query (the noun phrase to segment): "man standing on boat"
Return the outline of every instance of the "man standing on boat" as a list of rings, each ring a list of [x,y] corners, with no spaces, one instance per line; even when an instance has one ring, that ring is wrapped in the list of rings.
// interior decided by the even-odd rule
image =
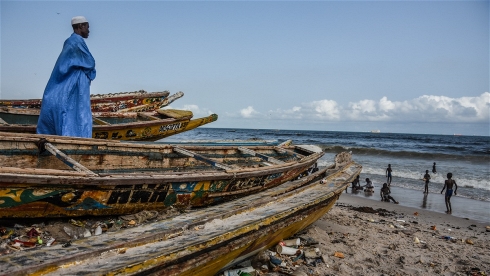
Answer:
[[[96,78],[95,62],[84,40],[89,37],[89,24],[85,17],[81,16],[72,17],[71,24],[73,29],[73,33],[64,43],[62,51],[57,60],[44,92],[40,114],[37,126],[37,133],[79,137],[92,137],[92,116],[90,104],[90,85],[92,80]]]

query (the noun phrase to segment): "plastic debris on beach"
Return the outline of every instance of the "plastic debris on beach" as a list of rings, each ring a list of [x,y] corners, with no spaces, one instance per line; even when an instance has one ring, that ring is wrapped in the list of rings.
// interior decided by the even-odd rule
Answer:
[[[269,273],[277,273],[289,275],[313,275],[312,268],[317,266],[320,263],[328,263],[329,257],[323,254],[317,246],[318,242],[310,237],[302,235],[291,238],[287,240],[280,241],[276,246],[268,250],[262,251],[253,257],[231,268],[229,268],[219,275],[223,276],[234,275],[249,275],[254,276],[263,275]],[[249,274],[236,274],[240,271],[241,272],[245,271]],[[343,257],[343,253],[336,252],[338,255]]]
[[[72,241],[86,238],[120,230],[126,228],[136,227],[143,224],[163,219],[181,212],[175,208],[169,208],[162,212],[154,211],[142,211],[138,213],[124,216],[102,217],[95,217],[82,220],[76,219],[47,219],[43,222],[36,221],[29,225],[23,225],[27,221],[23,220],[21,224],[10,221],[2,222],[6,225],[0,225],[0,255],[13,254],[18,251],[42,249],[44,247],[50,247],[58,244],[65,248],[71,246]]]

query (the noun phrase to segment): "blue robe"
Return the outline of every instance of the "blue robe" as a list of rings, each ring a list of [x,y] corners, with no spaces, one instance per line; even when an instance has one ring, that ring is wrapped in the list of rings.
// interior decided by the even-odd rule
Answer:
[[[95,65],[95,61],[90,52],[84,40],[80,35],[73,33],[64,43],[62,51],[57,60],[49,80],[44,91],[40,115],[37,126],[37,133],[78,137],[92,137],[92,116],[90,104],[90,87],[91,81],[95,79],[96,74]]]

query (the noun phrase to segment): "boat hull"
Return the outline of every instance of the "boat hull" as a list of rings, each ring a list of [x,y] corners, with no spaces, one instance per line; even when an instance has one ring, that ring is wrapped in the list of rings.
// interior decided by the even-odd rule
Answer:
[[[161,92],[151,92],[149,93],[143,90],[139,91],[91,95],[91,108],[93,112],[123,112],[127,110],[130,111],[142,111],[153,110],[167,105],[174,100],[183,96],[182,91],[172,95],[170,100],[168,96],[171,94],[167,91]],[[0,100],[0,107],[10,107],[23,109],[28,108],[40,109],[42,101],[41,99],[14,99],[12,100]]]
[[[183,117],[178,119],[170,118],[157,117],[157,114],[151,114],[152,119],[148,119],[142,120],[140,117],[149,113],[111,113],[105,115],[111,115],[113,120],[123,121],[123,123],[117,123],[113,124],[109,123],[100,125],[96,124],[93,125],[92,137],[98,139],[114,140],[133,141],[155,141],[211,123],[217,120],[218,115],[214,114],[200,118],[192,119],[192,116]],[[0,119],[5,121],[0,127],[0,132],[23,133],[35,134],[39,111],[31,109],[21,110],[14,110],[10,109],[8,110],[0,111]],[[98,120],[98,113],[94,113],[96,120]],[[18,123],[8,123],[14,121]]]
[[[322,181],[313,181],[292,189],[295,183],[291,182],[266,191],[218,206],[197,210],[162,221],[123,231],[82,240],[74,241],[72,249],[50,248],[43,249],[43,262],[39,264],[37,253],[32,251],[10,258],[0,256],[1,266],[12,275],[28,274],[33,275],[66,275],[77,274],[81,275],[92,274],[115,275],[213,275],[261,251],[273,246],[310,225],[331,209],[338,198],[363,167],[352,162],[340,168],[327,170]]]
[[[160,210],[170,206],[185,206],[198,207],[212,205],[232,200],[275,187],[296,178],[310,168],[324,153],[320,151],[307,153],[302,151],[306,156],[293,152],[302,149],[298,146],[288,147],[289,151],[279,153],[274,146],[258,146],[249,148],[275,157],[285,163],[275,165],[265,162],[261,159],[242,152],[237,147],[225,146],[206,147],[202,146],[192,146],[184,148],[218,163],[228,163],[228,169],[219,168],[214,164],[201,161],[195,158],[179,154],[172,145],[162,145],[110,142],[99,140],[39,135],[25,135],[3,134],[0,138],[0,218],[71,217],[91,215],[118,215],[138,212],[144,210]],[[62,160],[48,152],[39,153],[36,143],[42,137],[87,170],[79,172],[73,170]]]
[[[150,121],[142,123],[129,123],[122,125],[101,126],[97,125],[93,126],[93,132],[92,137],[98,139],[133,141],[155,141],[177,134],[194,129],[201,126],[211,123],[217,120],[218,116],[219,115],[213,114],[209,116],[195,119],[185,118],[187,119],[168,119],[168,121],[160,120],[162,121]]]

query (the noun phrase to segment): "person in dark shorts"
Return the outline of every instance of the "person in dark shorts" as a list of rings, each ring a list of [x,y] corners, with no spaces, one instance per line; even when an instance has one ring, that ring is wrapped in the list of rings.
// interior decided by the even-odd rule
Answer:
[[[423,176],[425,183],[424,194],[428,194],[429,193],[428,186],[429,182],[431,177],[430,178],[429,172],[427,169],[426,172],[424,176]]]
[[[393,203],[397,204],[400,202],[397,202],[394,198],[390,196],[391,191],[387,183],[384,183],[383,186],[380,191],[381,200],[384,201],[389,202],[391,199],[393,202]]]
[[[457,192],[457,186],[456,182],[452,179],[452,173],[448,173],[447,176],[447,178],[449,179],[445,180],[444,186],[441,192],[441,194],[443,193],[446,188],[445,199],[445,201],[447,210],[446,212],[447,214],[451,214],[452,213],[452,209],[450,200],[453,193],[453,186],[455,187],[454,191],[454,195],[457,195],[456,190]]]
[[[436,162],[433,163],[432,173],[434,173],[435,175],[436,171]]]
[[[392,177],[392,171],[391,164],[388,164],[388,168],[386,169],[387,185],[389,186],[391,185]]]
[[[362,190],[362,187],[360,185],[360,178],[359,180],[360,176],[358,174],[357,176],[352,183],[352,192],[354,192],[358,190]]]

